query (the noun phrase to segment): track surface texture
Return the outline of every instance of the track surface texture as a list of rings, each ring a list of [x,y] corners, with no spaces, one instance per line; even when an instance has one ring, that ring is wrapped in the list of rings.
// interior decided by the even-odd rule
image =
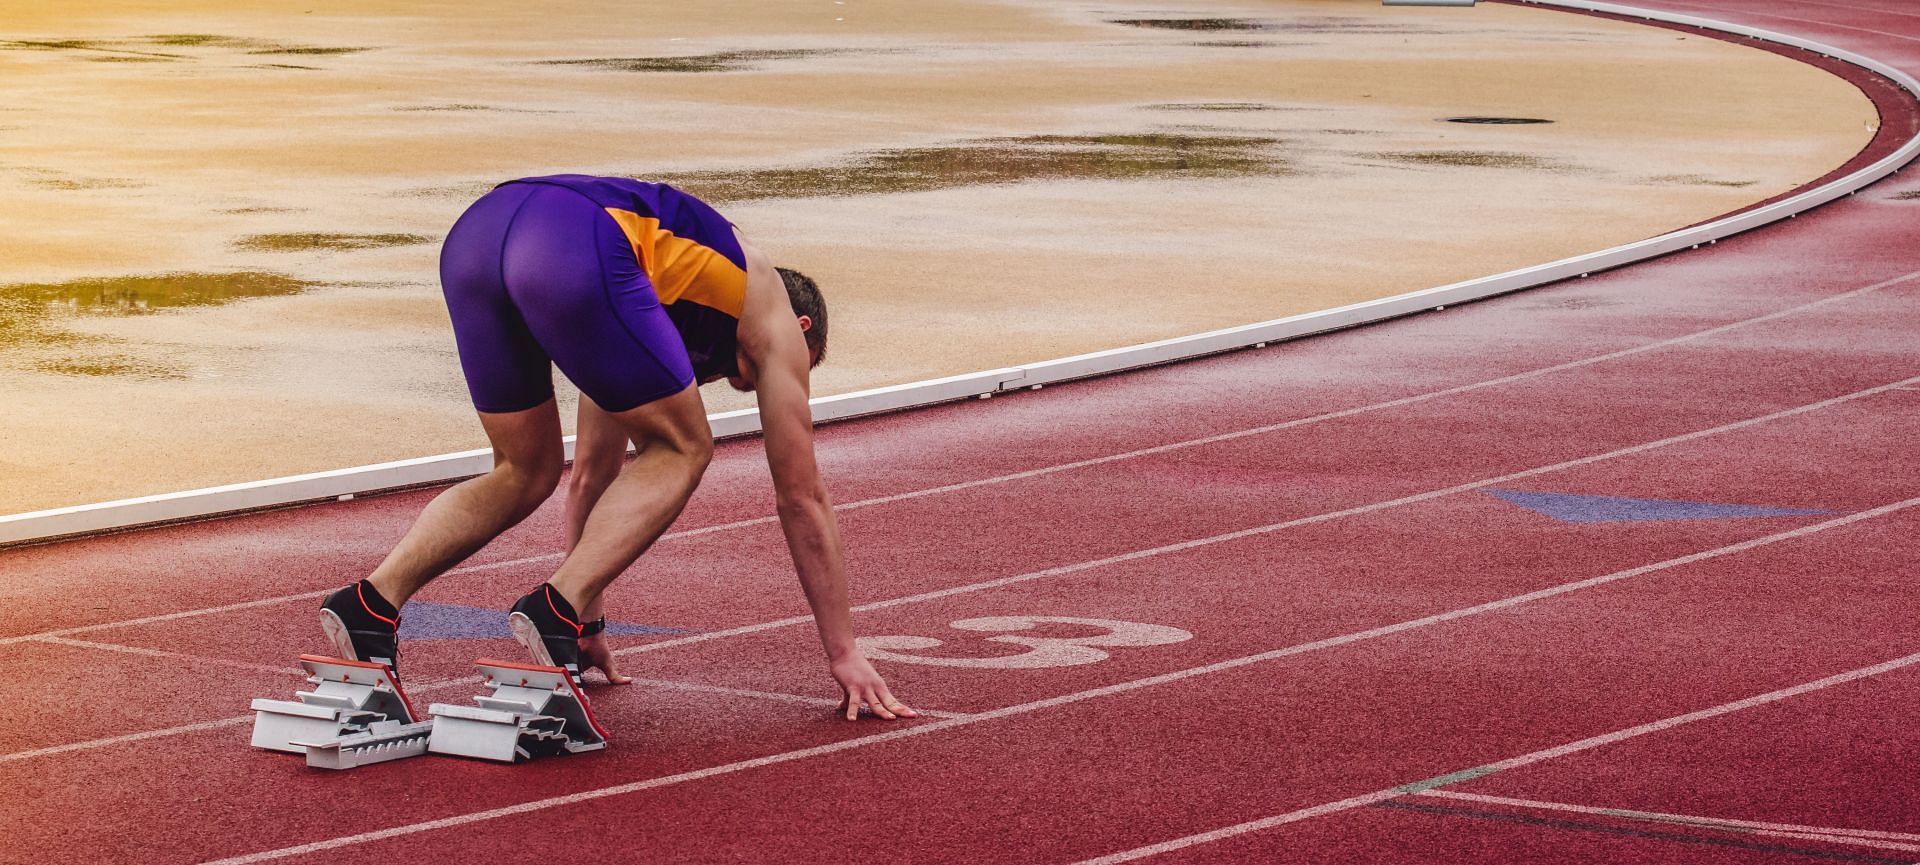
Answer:
[[[1920,566],[1920,171],[1908,171],[1837,204],[1698,251],[1517,295],[1332,335],[1132,374],[822,428],[820,458],[841,505],[858,627],[899,695],[930,713],[916,722],[834,721],[832,691],[780,538],[758,442],[727,443],[675,530],[614,588],[609,607],[632,687],[591,687],[610,749],[512,767],[431,757],[327,774],[246,746],[251,697],[291,697],[294,655],[321,650],[316,597],[370,570],[433,492],[422,491],[0,552],[9,603],[0,617],[1,862],[496,861],[513,850],[587,861],[981,862],[1920,862],[1920,642],[1913,579]],[[409,606],[403,669],[416,702],[466,702],[476,656],[520,657],[494,612],[551,573],[560,532],[556,501]],[[1719,0],[1658,6],[1812,36],[1920,72],[1920,15],[1901,1]],[[1914,106],[1868,81],[1891,136],[1912,134]]]

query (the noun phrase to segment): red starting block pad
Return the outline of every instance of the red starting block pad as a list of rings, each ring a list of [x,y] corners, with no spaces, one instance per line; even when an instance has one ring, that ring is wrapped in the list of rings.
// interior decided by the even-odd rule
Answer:
[[[564,669],[484,659],[475,662],[491,693],[474,697],[475,706],[440,704],[430,705],[431,729],[427,747],[430,752],[511,763],[549,755],[578,753],[606,748],[607,736],[593,718],[589,702]]]
[[[255,720],[251,744],[257,748],[305,754],[310,767],[342,769],[427,753],[428,735],[433,723],[427,720],[417,721],[411,705],[389,667],[385,665],[306,654],[299,659],[314,690],[298,692],[294,701],[257,699],[252,702]]]

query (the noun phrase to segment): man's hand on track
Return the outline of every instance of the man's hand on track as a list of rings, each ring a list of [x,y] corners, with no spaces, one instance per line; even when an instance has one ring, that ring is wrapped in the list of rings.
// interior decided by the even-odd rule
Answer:
[[[884,680],[864,657],[857,653],[848,657],[831,663],[831,672],[843,691],[845,699],[839,709],[844,710],[847,721],[856,720],[863,704],[876,715],[887,720],[918,717],[918,713],[894,697],[890,692]]]
[[[604,673],[611,684],[622,685],[631,683],[633,678],[617,673],[614,657],[606,642],[604,634],[597,634],[579,639],[579,647],[581,654],[581,674],[597,667]]]

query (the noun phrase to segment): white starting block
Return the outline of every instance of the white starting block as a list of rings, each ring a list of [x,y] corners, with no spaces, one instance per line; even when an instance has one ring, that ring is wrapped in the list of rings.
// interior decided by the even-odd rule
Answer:
[[[305,654],[299,660],[315,690],[298,692],[295,701],[256,699],[251,703],[256,715],[251,744],[258,748],[306,754],[309,767],[339,769],[425,754],[431,721],[416,721],[410,704],[387,665]]]
[[[433,721],[427,749],[433,753],[509,762],[556,754],[569,754],[606,748],[607,737],[593,718],[588,701],[564,669],[483,659],[475,662],[492,693],[475,697],[476,707],[434,703],[429,709]]]

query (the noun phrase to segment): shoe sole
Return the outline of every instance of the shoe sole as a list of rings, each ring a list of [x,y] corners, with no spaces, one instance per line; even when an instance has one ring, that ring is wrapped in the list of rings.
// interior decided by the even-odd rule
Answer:
[[[529,617],[519,612],[512,612],[509,617],[510,629],[514,637],[528,652],[537,665],[552,667],[556,666],[545,647],[543,637]]]
[[[335,648],[337,657],[348,660],[361,661],[355,651],[347,628],[337,613],[327,609],[321,609],[321,627]]]

